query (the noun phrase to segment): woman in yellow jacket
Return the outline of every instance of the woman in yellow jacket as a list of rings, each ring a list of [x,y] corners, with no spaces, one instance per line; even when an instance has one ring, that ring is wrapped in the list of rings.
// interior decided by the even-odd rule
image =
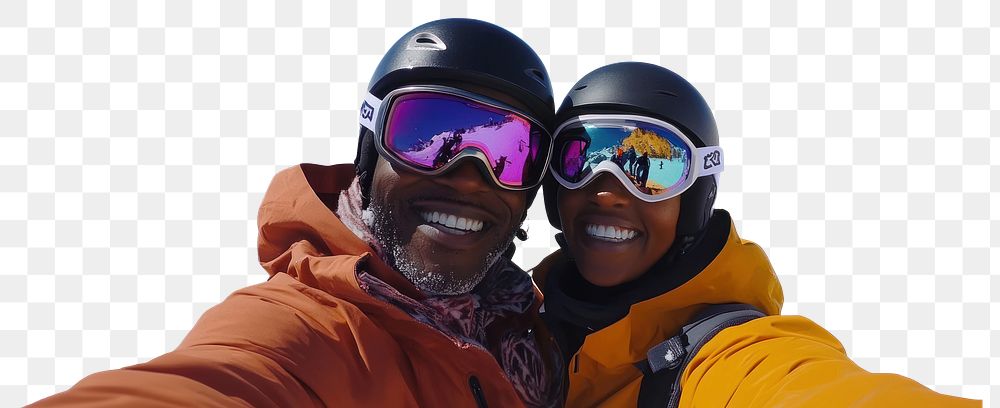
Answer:
[[[610,406],[619,407],[644,406],[721,407],[828,406],[981,406],[979,402],[939,394],[900,375],[867,373],[848,358],[842,345],[826,330],[802,316],[779,316],[783,300],[780,284],[762,248],[738,236],[728,212],[711,209],[724,163],[713,114],[704,99],[691,84],[670,70],[651,64],[629,62],[610,65],[591,72],[574,86],[559,109],[551,177],[543,190],[550,222],[563,232],[556,237],[563,249],[549,256],[532,272],[545,297],[542,315],[560,347],[567,366],[567,407]],[[633,148],[650,159],[630,169],[611,160],[617,148]]]

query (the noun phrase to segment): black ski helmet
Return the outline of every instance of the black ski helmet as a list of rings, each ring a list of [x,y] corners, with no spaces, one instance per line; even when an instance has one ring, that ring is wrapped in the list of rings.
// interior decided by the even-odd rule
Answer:
[[[697,147],[718,146],[718,131],[714,117],[706,101],[693,85],[679,75],[661,66],[639,62],[621,62],[599,68],[587,74],[572,87],[556,114],[556,125],[578,115],[602,113],[643,115],[665,121],[675,126],[685,133]],[[677,238],[684,238],[682,244],[692,240],[706,226],[711,215],[717,188],[715,177],[699,177],[697,181],[681,195],[681,205],[677,228]],[[544,184],[543,192],[548,219],[553,227],[561,230],[556,199],[556,189],[560,187],[549,174]]]
[[[460,87],[462,83],[485,87],[509,96],[528,107],[526,113],[548,128],[552,125],[554,113],[553,89],[545,66],[532,48],[514,34],[494,24],[472,19],[452,18],[433,21],[420,25],[404,35],[387,51],[377,67],[369,83],[368,91],[380,99],[391,91],[407,85],[445,84]],[[362,190],[363,208],[370,202],[370,186],[378,156],[371,131],[361,126],[355,166]],[[529,191],[529,205],[537,192],[536,188]]]

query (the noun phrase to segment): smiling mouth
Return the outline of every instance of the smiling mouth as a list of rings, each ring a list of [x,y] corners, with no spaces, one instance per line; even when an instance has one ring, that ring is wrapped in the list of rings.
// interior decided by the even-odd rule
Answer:
[[[482,231],[485,225],[484,221],[436,211],[431,212],[419,212],[422,219],[428,223],[433,225],[442,231],[456,235],[463,235]]]
[[[587,235],[593,238],[604,241],[620,243],[635,239],[638,234],[635,230],[617,226],[596,224],[587,224],[585,228]]]

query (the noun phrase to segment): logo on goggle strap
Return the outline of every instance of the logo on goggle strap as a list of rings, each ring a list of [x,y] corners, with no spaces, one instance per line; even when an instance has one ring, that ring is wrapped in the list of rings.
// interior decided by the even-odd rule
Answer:
[[[721,156],[719,151],[714,151],[704,157],[704,169],[707,170],[719,165],[721,165]]]
[[[371,121],[374,113],[374,109],[367,101],[363,101],[360,112],[361,118]]]

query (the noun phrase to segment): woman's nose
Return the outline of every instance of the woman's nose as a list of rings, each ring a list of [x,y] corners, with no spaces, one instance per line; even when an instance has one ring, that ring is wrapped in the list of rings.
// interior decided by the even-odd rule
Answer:
[[[591,202],[601,207],[619,207],[626,206],[630,201],[631,195],[624,187],[618,179],[608,174],[602,174],[587,187]]]

